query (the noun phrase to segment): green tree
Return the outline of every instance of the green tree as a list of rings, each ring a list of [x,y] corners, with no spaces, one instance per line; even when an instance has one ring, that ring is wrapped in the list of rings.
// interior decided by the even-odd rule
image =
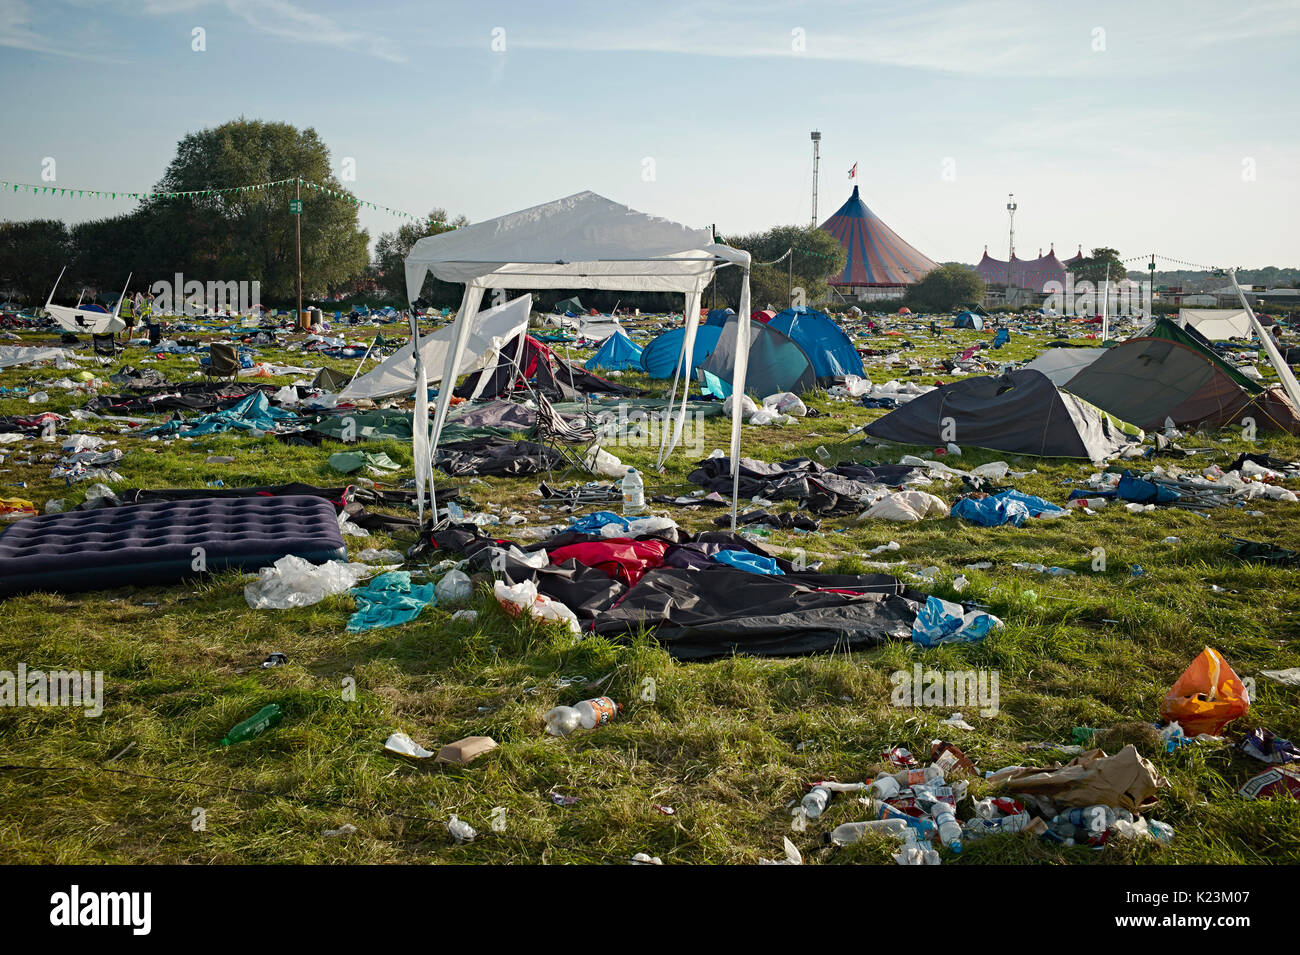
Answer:
[[[403,303],[408,302],[404,267],[404,260],[416,242],[422,238],[443,233],[470,224],[464,215],[450,217],[444,208],[434,208],[422,221],[404,224],[394,231],[382,233],[376,244],[374,267],[379,288],[391,300]],[[457,306],[461,299],[464,285],[444,282],[427,274],[419,297],[431,306]]]
[[[1071,270],[1074,275],[1076,283],[1085,279],[1098,285],[1106,279],[1108,267],[1110,282],[1115,283],[1123,280],[1127,274],[1127,268],[1120,260],[1118,251],[1112,248],[1103,247],[1093,249],[1091,254],[1074,265]]]
[[[323,186],[328,192],[302,188],[302,267],[304,296],[310,298],[348,290],[367,269],[369,235],[357,225],[357,205],[332,174],[328,149],[313,128],[300,130],[290,124],[241,119],[185,136],[156,189],[160,192],[200,191],[203,195],[147,200],[142,207],[141,231],[133,248],[138,267],[162,278],[176,271],[201,281],[260,281],[263,300],[271,304],[296,302],[297,286],[295,227],[298,221],[288,207],[296,192],[293,183],[260,190],[219,193],[220,188],[297,178]]]
[[[12,295],[29,302],[44,302],[64,266],[71,264],[72,244],[67,227],[60,220],[31,220],[0,223],[0,299],[6,299]],[[60,296],[67,294],[76,280],[68,275],[60,287]]]
[[[932,270],[917,282],[907,287],[904,300],[909,308],[919,311],[942,312],[949,311],[960,305],[978,304],[982,301],[985,291],[985,283],[971,268],[955,263],[947,263]]]
[[[830,295],[829,278],[844,269],[847,254],[837,239],[819,228],[808,226],[779,226],[765,231],[726,239],[727,245],[750,252],[754,262],[750,278],[752,307],[758,309],[770,303],[781,308],[790,305],[791,287],[804,289],[805,304],[821,302]],[[738,307],[741,273],[736,267],[725,267],[717,272],[717,306]],[[712,288],[705,292],[704,305],[713,305]],[[780,258],[792,248],[793,262]],[[760,264],[782,259],[771,265]]]

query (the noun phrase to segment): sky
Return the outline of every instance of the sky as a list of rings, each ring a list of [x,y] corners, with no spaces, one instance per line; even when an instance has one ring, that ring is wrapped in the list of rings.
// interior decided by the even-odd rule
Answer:
[[[1300,197],[1300,0],[1052,3],[997,0],[934,2],[663,0],[656,2],[421,2],[309,0],[0,0],[0,179],[73,188],[141,191],[157,183],[182,136],[241,116],[314,127],[328,145],[336,172],[351,158],[356,180],[344,183],[361,199],[419,214],[437,206],[479,221],[588,189],[648,213],[733,235],[812,219],[812,129],[822,132],[818,222],[830,217],[857,184],[866,203],[903,238],[937,261],[977,262],[983,250],[1007,257],[1007,194],[1015,194],[1017,255],[1113,246],[1126,258],[1154,252],[1190,263],[1248,268],[1300,266],[1296,224]],[[58,199],[0,193],[0,220],[55,216],[73,222],[130,211],[130,201]],[[364,209],[359,218],[373,239],[401,222],[387,213]],[[45,158],[54,158],[56,183],[41,180]]]

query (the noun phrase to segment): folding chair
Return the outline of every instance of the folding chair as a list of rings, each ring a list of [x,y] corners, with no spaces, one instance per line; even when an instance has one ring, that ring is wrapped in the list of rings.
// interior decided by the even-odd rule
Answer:
[[[237,349],[229,343],[212,343],[209,349],[209,363],[204,369],[204,374],[211,378],[235,378],[241,367]]]
[[[583,422],[572,422],[565,419],[554,407],[548,398],[539,392],[533,392],[537,406],[537,422],[535,433],[537,443],[556,451],[566,463],[560,479],[577,469],[589,474],[592,470],[588,462],[593,462],[600,449],[600,437],[585,414]],[[552,469],[548,468],[548,475],[554,481]]]
[[[92,338],[94,354],[98,356],[115,357],[119,352],[123,350],[117,343],[113,335],[107,335],[93,334]]]

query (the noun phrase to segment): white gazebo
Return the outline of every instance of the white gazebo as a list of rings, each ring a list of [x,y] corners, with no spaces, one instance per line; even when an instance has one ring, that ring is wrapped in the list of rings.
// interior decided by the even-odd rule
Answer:
[[[465,284],[464,296],[455,321],[456,334],[447,358],[436,409],[431,447],[422,438],[426,429],[414,427],[417,493],[422,505],[425,481],[432,491],[432,461],[449,406],[456,369],[460,368],[471,328],[487,289],[539,289],[544,288],[676,292],[684,294],[685,333],[682,356],[693,355],[702,293],[718,268],[733,265],[743,269],[739,315],[750,314],[750,253],[717,243],[710,229],[696,229],[633,210],[589,191],[418,240],[404,262],[409,301],[417,299],[428,272],[440,280]],[[732,393],[744,394],[748,355],[749,322],[740,322]],[[730,452],[733,471],[733,530],[735,525],[742,402],[734,401]],[[684,424],[689,377],[683,374],[684,386],[670,441],[660,448],[660,465],[677,445]],[[416,388],[416,419],[427,413],[425,388]],[[674,406],[677,400],[675,378],[672,395]]]

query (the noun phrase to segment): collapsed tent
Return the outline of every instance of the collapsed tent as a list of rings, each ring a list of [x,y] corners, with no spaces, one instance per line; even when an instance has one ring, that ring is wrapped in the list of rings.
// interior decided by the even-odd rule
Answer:
[[[642,349],[641,368],[653,378],[666,379],[684,374],[688,376],[705,362],[716,346],[723,327],[701,325],[698,329],[688,369],[680,367],[686,333],[684,328],[672,328],[653,339]]]
[[[561,315],[568,314],[574,316],[583,315],[587,312],[585,308],[577,297],[571,297],[557,302],[553,309],[554,313]]]
[[[1024,365],[1024,369],[1043,373],[1056,387],[1062,387],[1083,369],[1087,367],[1103,355],[1105,350],[1101,348],[1081,348],[1055,347],[1048,348],[1035,358]]]
[[[478,314],[470,327],[465,352],[456,370],[456,376],[480,369],[490,363],[504,344],[527,329],[531,306],[531,296],[526,294]],[[414,345],[408,343],[367,374],[360,376],[339,393],[340,400],[375,399],[411,393],[415,387],[413,353]],[[456,327],[448,324],[420,341],[421,360],[427,384],[436,384],[442,380],[447,362],[455,340]]]
[[[912,625],[927,596],[886,574],[840,575],[800,572],[788,561],[770,555],[743,537],[719,531],[693,535],[678,531],[672,540],[647,535],[612,539],[570,530],[521,550],[505,541],[487,539],[464,527],[433,532],[429,543],[440,551],[466,555],[471,569],[491,569],[511,585],[531,581],[538,593],[569,608],[587,631],[615,638],[630,638],[647,629],[672,657],[686,661],[737,654],[776,656],[863,648],[894,640],[912,640]],[[725,557],[759,558],[779,573],[769,575],[753,573],[727,561]],[[527,552],[545,551],[551,562],[542,565],[526,560]]]
[[[684,296],[685,352],[693,354],[702,293],[719,268],[732,264],[742,269],[738,312],[743,315],[750,313],[750,253],[717,243],[711,229],[696,229],[636,211],[590,192],[585,192],[416,241],[405,261],[408,299],[414,302],[428,273],[443,281],[465,283],[464,297],[456,319],[457,339],[448,360],[446,377],[453,375],[465,350],[469,331],[487,288],[561,289],[590,288],[604,290],[679,292]],[[680,441],[686,413],[686,381],[673,429],[665,428],[659,453],[660,465]],[[422,509],[424,487],[431,482],[431,454],[417,439],[415,451],[417,500]],[[747,379],[748,327],[744,325],[732,372],[737,388],[743,391]],[[453,392],[446,387],[439,394],[432,444],[436,448]],[[732,416],[731,457],[738,458],[743,410],[738,402]]]
[[[512,391],[533,388],[547,397],[565,400],[577,400],[588,394],[604,394],[626,396],[637,395],[638,391],[608,381],[561,357],[546,345],[530,335],[520,334],[499,349],[493,362],[454,389],[455,397],[474,399],[499,397]]]
[[[60,327],[72,333],[115,334],[125,329],[127,323],[118,315],[126,294],[126,286],[111,312],[99,306],[93,304],[82,306],[80,300],[77,307],[59,306],[51,303],[59,282],[66,271],[66,266],[60,273],[45,305],[45,309],[55,320]],[[129,287],[131,275],[127,277],[127,287]]]
[[[759,397],[783,392],[804,393],[816,389],[817,377],[812,362],[804,351],[787,336],[773,327],[748,319],[741,320],[733,316],[722,329],[717,344],[707,360],[700,366],[698,374],[703,388],[716,397],[724,398],[733,393],[732,368],[738,364],[737,355],[742,324],[748,326],[747,373],[744,390]]]
[[[865,433],[877,438],[905,444],[934,446],[953,442],[962,445],[1023,454],[1105,460],[1141,438],[1141,433],[1113,419],[1078,397],[1058,389],[1044,374],[1028,370],[1017,370],[998,376],[974,377],[943,386],[919,396],[866,426]]]
[[[625,332],[620,329],[606,338],[600,349],[585,364],[585,368],[589,370],[621,371],[641,368],[642,350]]]
[[[782,332],[799,346],[810,359],[820,383],[829,383],[830,379],[851,375],[865,377],[862,361],[851,341],[838,324],[825,313],[803,306],[783,310],[767,322],[768,327]]]
[[[1226,340],[1232,338],[1250,338],[1253,333],[1249,316],[1245,309],[1204,309],[1180,308],[1176,325],[1182,328],[1191,328],[1208,340]]]
[[[1131,339],[1105,350],[1096,360],[1080,370],[1064,385],[1068,391],[1127,421],[1146,429],[1162,428],[1167,418],[1178,426],[1221,426],[1250,415],[1261,428],[1300,433],[1300,420],[1283,390],[1264,388],[1219,357],[1197,333],[1180,327],[1168,318],[1160,318],[1139,338]]]

